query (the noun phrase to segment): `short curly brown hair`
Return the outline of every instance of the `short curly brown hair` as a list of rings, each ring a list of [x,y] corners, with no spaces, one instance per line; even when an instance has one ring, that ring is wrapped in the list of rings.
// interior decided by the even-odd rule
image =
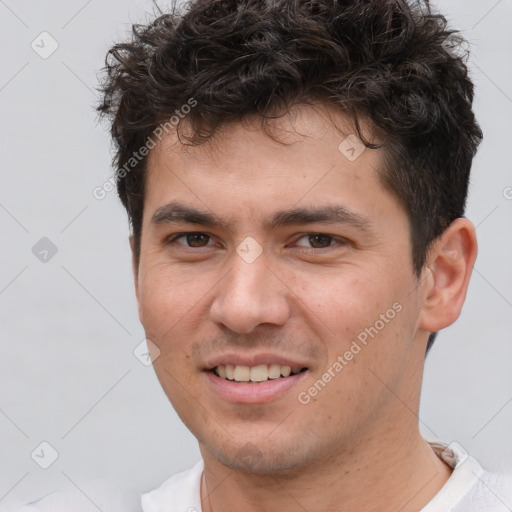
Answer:
[[[139,148],[143,147],[161,123],[165,123],[193,99],[195,107],[187,111],[187,132],[184,143],[199,144],[213,136],[222,124],[239,121],[250,115],[260,115],[263,126],[267,118],[283,115],[294,104],[315,101],[339,107],[351,115],[359,134],[369,147],[375,147],[362,137],[358,120],[365,118],[384,138],[385,168],[381,174],[382,181],[406,208],[410,220],[412,257],[415,273],[420,274],[430,245],[452,221],[464,214],[471,164],[482,135],[472,111],[473,89],[465,60],[452,48],[463,41],[456,31],[448,29],[445,17],[431,11],[428,1],[382,0],[191,0],[183,10],[160,15],[148,25],[134,25],[132,40],[117,44],[108,52],[101,86],[102,98],[98,111],[109,119],[115,148],[114,164],[118,173],[117,190],[130,219],[137,258],[140,254],[146,157],[137,159],[129,172],[122,172],[123,166]]]

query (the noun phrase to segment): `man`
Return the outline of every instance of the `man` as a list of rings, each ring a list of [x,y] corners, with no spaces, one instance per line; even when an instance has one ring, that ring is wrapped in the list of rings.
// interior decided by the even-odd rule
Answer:
[[[100,111],[111,121],[119,195],[129,215],[137,302],[157,375],[171,403],[199,443],[202,459],[191,470],[176,476],[142,497],[143,512],[309,511],[504,511],[512,508],[510,482],[489,473],[459,447],[424,440],[418,429],[418,412],[424,359],[438,331],[454,323],[461,311],[477,251],[474,225],[463,217],[471,162],[482,136],[471,109],[473,90],[463,58],[453,48],[460,40],[427,5],[402,1],[195,0],[181,13],[164,14],[148,26],[135,26],[133,40],[116,45],[109,53]]]

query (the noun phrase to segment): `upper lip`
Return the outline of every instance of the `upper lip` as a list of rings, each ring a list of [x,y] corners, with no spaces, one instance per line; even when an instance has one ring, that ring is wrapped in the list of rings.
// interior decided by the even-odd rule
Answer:
[[[267,364],[278,364],[282,366],[290,366],[294,370],[298,370],[309,367],[307,363],[298,359],[289,356],[267,353],[250,354],[230,353],[227,353],[213,357],[206,361],[204,370],[211,370],[220,365],[241,365],[251,367]]]

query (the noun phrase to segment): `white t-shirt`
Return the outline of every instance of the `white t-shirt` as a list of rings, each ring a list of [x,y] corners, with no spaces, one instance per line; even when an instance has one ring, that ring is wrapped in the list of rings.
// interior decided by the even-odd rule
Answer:
[[[171,477],[159,487],[141,496],[140,501],[133,496],[115,494],[103,491],[98,495],[89,495],[87,498],[54,493],[36,503],[25,506],[18,512],[97,512],[99,507],[103,512],[202,512],[200,496],[200,485],[204,462],[200,460],[190,469]],[[429,442],[434,451],[454,468],[452,474],[441,490],[420,512],[512,512],[512,475],[498,475],[485,471],[475,459],[467,454],[458,443],[452,443],[448,446],[437,442]]]

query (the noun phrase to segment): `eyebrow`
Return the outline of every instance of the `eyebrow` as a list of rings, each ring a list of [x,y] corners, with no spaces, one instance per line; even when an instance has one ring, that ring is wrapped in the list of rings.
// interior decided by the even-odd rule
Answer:
[[[289,210],[280,210],[264,225],[268,228],[275,229],[282,226],[319,223],[336,223],[348,225],[364,230],[370,227],[370,221],[364,217],[340,205],[332,205],[316,208],[296,208]]]
[[[371,223],[368,219],[340,205],[329,205],[320,207],[294,208],[287,210],[279,210],[263,223],[264,229],[276,229],[284,226],[319,223],[346,224],[365,231],[370,229]],[[158,226],[173,223],[189,223],[201,225],[208,227],[221,227],[230,231],[230,225],[211,212],[182,204],[178,202],[171,202],[158,208],[154,213],[151,219],[151,225]]]
[[[227,229],[228,225],[218,217],[212,213],[187,206],[177,202],[171,202],[158,208],[154,213],[151,220],[152,225],[157,226],[172,223],[189,223],[202,225],[210,227],[222,227]]]

